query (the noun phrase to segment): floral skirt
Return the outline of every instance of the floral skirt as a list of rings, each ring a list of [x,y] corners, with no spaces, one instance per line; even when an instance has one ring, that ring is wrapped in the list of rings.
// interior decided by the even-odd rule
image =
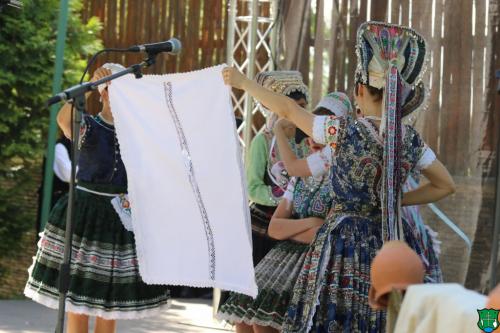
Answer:
[[[323,226],[318,232],[315,240],[309,248],[301,270],[296,281],[282,331],[302,333],[307,332],[367,332],[372,333],[385,331],[385,312],[372,310],[368,303],[368,293],[370,286],[370,271],[371,263],[377,252],[382,246],[380,222],[369,218],[349,215],[338,216]],[[403,226],[406,241],[417,253],[421,254],[423,250],[414,237],[408,224],[404,222]]]
[[[438,257],[440,250],[440,242],[437,237],[437,233],[433,231],[430,227],[424,224],[421,214],[420,214],[418,206],[411,206],[402,208],[403,219],[406,219],[415,239],[419,243],[422,250],[421,256],[426,268],[426,283],[442,283],[443,279]]]
[[[100,317],[107,319],[134,319],[154,315],[162,309],[167,307],[169,302],[169,291],[165,286],[145,284],[140,277],[133,233],[125,229],[110,202],[111,198],[76,189],[75,206],[75,222],[73,228],[72,253],[69,286],[66,301],[66,311]],[[41,304],[57,309],[59,296],[58,291],[59,269],[63,259],[65,231],[68,196],[66,195],[59,200],[52,211],[47,224],[39,242],[39,247],[33,264],[29,270],[29,278],[24,291],[26,296]],[[88,186],[89,189],[107,193],[120,193],[108,186]]]
[[[272,207],[260,205],[254,203],[250,207],[252,230],[252,258],[254,267],[256,267],[260,262],[278,242],[267,235],[267,231],[270,220],[276,207]],[[218,309],[227,301],[231,293],[222,289]]]
[[[226,320],[233,323],[239,323],[243,322],[250,325],[257,324],[263,326],[269,326],[279,330],[282,326],[284,319],[290,300],[292,290],[298,275],[302,268],[305,256],[309,246],[290,241],[282,241],[277,244],[262,260],[255,269],[256,279],[259,291],[258,296],[254,299],[248,296],[231,292],[227,300],[220,306],[217,317],[222,320]]]

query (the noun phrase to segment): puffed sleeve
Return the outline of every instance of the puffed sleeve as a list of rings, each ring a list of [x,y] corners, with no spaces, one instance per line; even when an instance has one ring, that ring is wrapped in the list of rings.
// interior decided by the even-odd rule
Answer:
[[[61,180],[65,182],[69,182],[71,174],[71,162],[68,151],[65,146],[61,143],[57,143],[55,147],[55,152],[53,170],[55,175]]]
[[[341,130],[341,118],[333,116],[315,116],[313,124],[313,139],[318,143],[324,144],[330,146],[334,150],[336,149],[339,141],[339,137]]]
[[[287,186],[286,190],[283,196],[283,199],[288,201],[286,202],[289,203],[293,202],[295,187],[297,180],[297,178],[296,177],[292,177],[289,182]]]
[[[415,167],[416,171],[420,171],[424,170],[430,166],[437,158],[435,154],[432,149],[425,144],[422,154]]]
[[[420,135],[416,129],[411,126],[406,126],[405,130],[410,139],[411,149],[413,157],[414,163],[414,168],[416,172],[421,171],[427,168],[436,160],[436,156],[432,149],[427,145]]]

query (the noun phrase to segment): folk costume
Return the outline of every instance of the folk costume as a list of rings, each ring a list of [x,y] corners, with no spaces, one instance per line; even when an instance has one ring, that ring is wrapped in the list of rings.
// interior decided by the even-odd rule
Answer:
[[[383,332],[385,328],[385,312],[372,310],[368,303],[368,292],[370,285],[370,263],[385,240],[404,239],[418,254],[422,252],[408,225],[400,216],[401,188],[410,171],[426,169],[436,157],[414,128],[403,124],[403,119],[424,103],[425,89],[421,82],[428,50],[424,39],[412,29],[383,23],[369,22],[361,25],[357,34],[357,46],[358,64],[356,76],[357,82],[384,89],[383,116],[380,129],[369,118],[352,119],[323,116],[315,117],[313,128],[314,141],[328,144],[332,151],[330,177],[334,206],[310,247],[295,285],[282,332]]]
[[[258,105],[267,116],[267,120],[264,130],[255,136],[250,146],[247,162],[247,182],[249,197],[251,201],[250,207],[252,222],[253,256],[254,264],[256,266],[276,243],[267,236],[268,225],[274,211],[287,187],[288,176],[280,157],[278,149],[274,139],[273,128],[278,119],[276,115],[266,110],[264,106]],[[298,92],[303,94],[308,101],[307,87],[303,83],[301,73],[294,71],[260,72],[256,77],[256,81],[263,86],[279,94],[288,95]],[[303,155],[303,145],[296,144],[294,140],[290,140],[291,147],[298,155]]]
[[[74,220],[69,288],[66,301],[66,308],[68,312],[97,316],[107,319],[136,319],[154,315],[169,305],[169,291],[165,286],[155,285],[147,285],[143,282],[139,273],[134,234],[126,229],[111,202],[114,198],[124,198],[123,194],[127,194],[127,174],[120,155],[120,150],[114,127],[99,115],[93,116],[84,114],[80,131],[77,185],[75,192],[75,216]],[[38,244],[38,251],[29,272],[29,278],[24,291],[26,296],[43,305],[57,309],[59,296],[58,283],[63,258],[68,197],[66,194],[55,204]]]
[[[256,279],[259,289],[259,293],[256,299],[237,293],[230,293],[229,298],[220,306],[217,318],[237,324],[243,322],[249,325],[257,324],[263,326],[269,326],[281,330],[290,300],[292,290],[303,264],[309,245],[290,240],[279,241],[260,262],[256,267]],[[292,177],[283,198],[291,206],[292,212],[291,219],[301,219],[311,217],[325,218],[332,205],[332,194],[328,175],[329,167],[325,167],[326,158],[321,151],[307,156],[307,164],[313,176],[302,178]],[[321,107],[327,109],[331,114],[340,116],[352,113],[351,103],[345,94],[339,93],[330,93],[322,99],[316,108]]]

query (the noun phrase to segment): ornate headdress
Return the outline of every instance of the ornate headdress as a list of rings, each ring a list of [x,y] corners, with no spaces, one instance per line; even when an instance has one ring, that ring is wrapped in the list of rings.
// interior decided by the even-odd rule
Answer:
[[[382,203],[382,231],[385,240],[403,239],[403,234],[400,214],[401,200],[401,165],[402,125],[403,119],[424,104],[426,93],[425,86],[422,81],[428,55],[427,45],[423,37],[414,30],[406,27],[378,22],[366,22],[359,27],[357,34],[357,42],[356,49],[358,60],[358,64],[356,72],[356,81],[380,89],[384,89],[382,124],[380,129],[384,136],[384,167],[381,197]]]
[[[306,101],[310,100],[307,86],[304,84],[302,74],[297,71],[267,71],[258,73],[255,78],[256,82],[266,88],[276,93],[287,95],[297,92],[304,94]],[[267,118],[266,129],[270,131],[279,117],[275,114],[270,112],[259,103],[259,107],[263,113]]]
[[[255,79],[260,85],[277,93],[285,95],[288,95],[294,92],[301,92],[306,96],[306,100],[309,100],[308,90],[306,85],[304,84],[302,74],[297,71],[268,71],[264,72],[261,72],[256,75]]]

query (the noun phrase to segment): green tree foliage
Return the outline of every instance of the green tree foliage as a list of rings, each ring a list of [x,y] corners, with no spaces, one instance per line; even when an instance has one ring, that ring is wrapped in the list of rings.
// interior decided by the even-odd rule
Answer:
[[[41,163],[45,149],[49,117],[49,111],[42,106],[51,93],[51,84],[54,69],[59,0],[24,0],[24,9],[5,8],[0,14],[0,254],[4,255],[13,250],[24,232],[35,225],[34,200],[41,169]],[[82,7],[81,0],[71,0],[68,18],[68,29],[65,52],[64,75],[63,83],[66,87],[77,83],[86,63],[88,56],[102,47],[98,35],[101,29],[101,22],[95,17],[84,23],[80,15]]]

